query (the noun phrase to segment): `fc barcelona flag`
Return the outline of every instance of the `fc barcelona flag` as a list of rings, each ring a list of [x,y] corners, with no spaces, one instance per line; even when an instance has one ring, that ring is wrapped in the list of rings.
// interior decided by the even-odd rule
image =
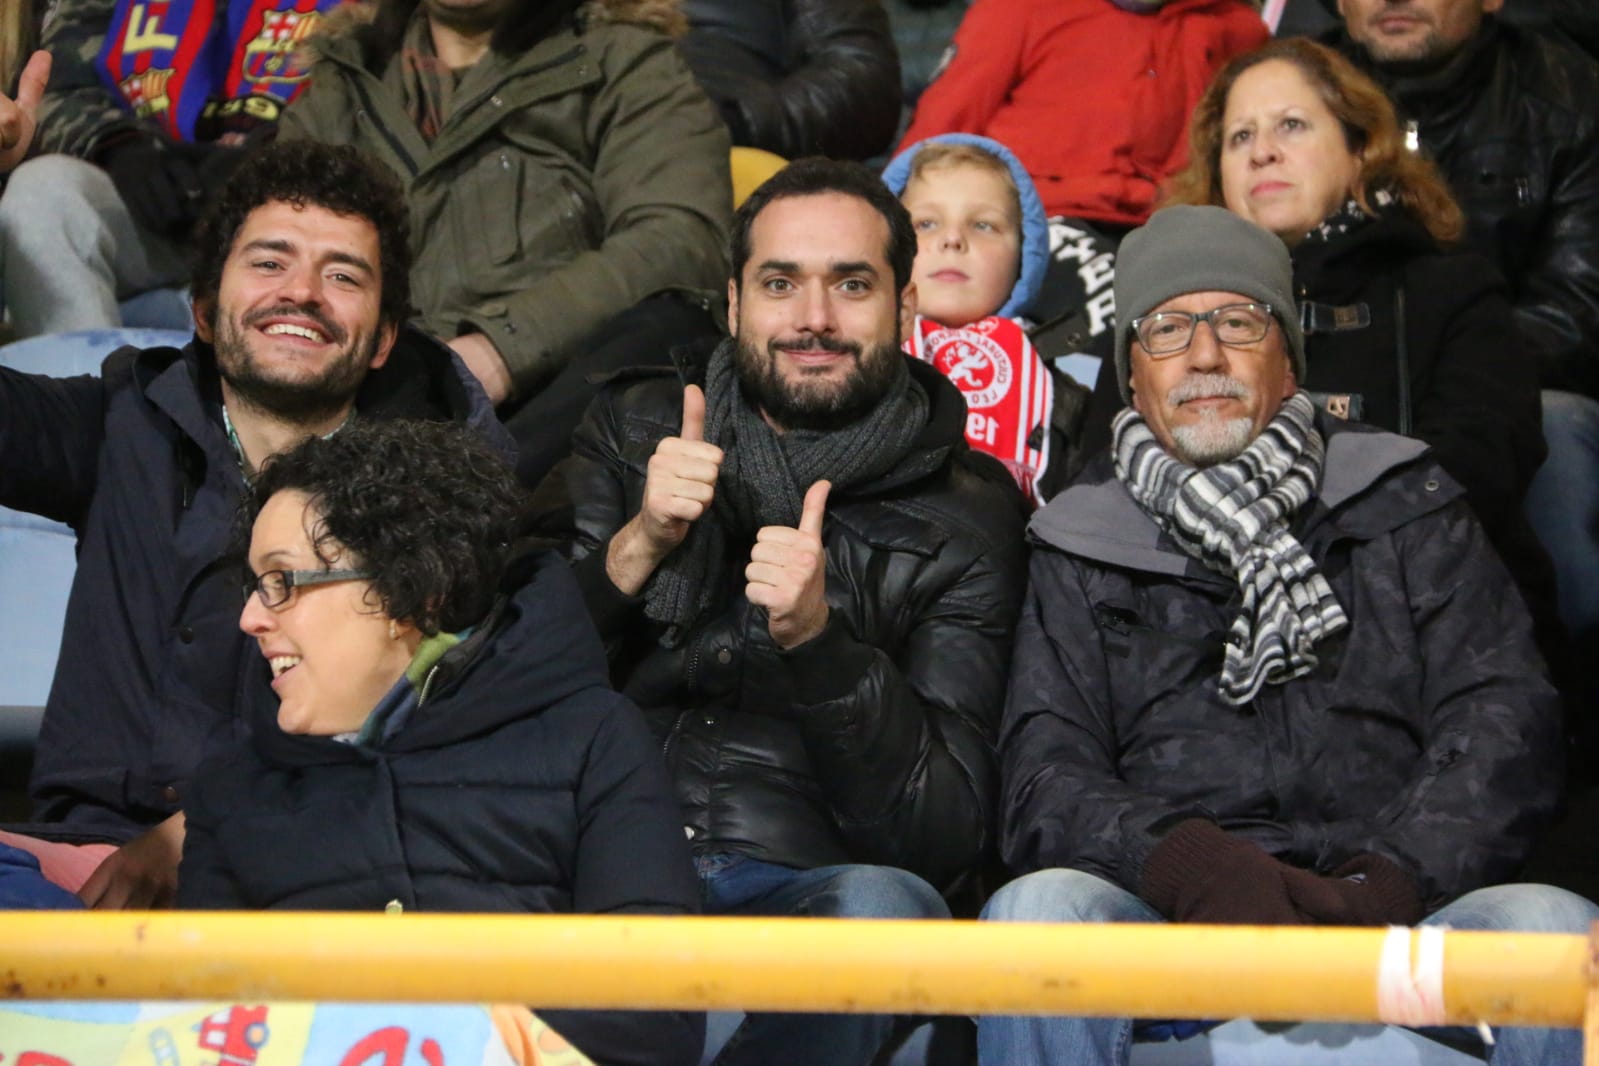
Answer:
[[[98,59],[97,71],[114,98],[137,117],[156,122],[169,136],[183,141],[212,140],[262,121],[273,121],[304,85],[306,74],[299,51],[323,14],[340,0],[195,0],[120,0]]]

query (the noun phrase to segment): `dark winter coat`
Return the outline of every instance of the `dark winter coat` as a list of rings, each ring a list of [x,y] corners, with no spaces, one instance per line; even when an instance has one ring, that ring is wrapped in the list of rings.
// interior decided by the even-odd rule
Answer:
[[[1382,855],[1416,878],[1429,910],[1461,893],[1509,878],[1526,854],[1533,833],[1557,804],[1561,774],[1560,724],[1555,693],[1543,675],[1525,608],[1456,485],[1415,441],[1318,417],[1329,444],[1320,495],[1297,516],[1294,530],[1330,584],[1349,620],[1348,628],[1319,643],[1314,672],[1285,684],[1269,684],[1243,708],[1224,703],[1217,690],[1223,640],[1239,608],[1237,586],[1181,551],[1136,504],[1103,457],[1032,521],[1033,560],[1001,736],[1005,859],[1019,873],[1055,866],[1081,869],[1137,891],[1145,861],[1163,831],[1186,816],[1207,817],[1289,863],[1326,874],[1363,851]]]
[[[1402,215],[1385,215],[1327,241],[1308,237],[1293,248],[1294,282],[1306,328],[1307,380],[1299,384],[1368,425],[1418,438],[1432,447],[1433,456],[1466,491],[1467,498],[1533,609],[1542,648],[1553,650],[1559,641],[1553,569],[1523,516],[1522,503],[1528,485],[1545,456],[1536,365],[1524,353],[1502,280],[1491,264],[1473,252],[1442,252],[1419,224]],[[1405,320],[1403,345],[1399,344],[1399,315]],[[1408,369],[1401,381],[1401,350]]]
[[[1599,108],[1599,64],[1566,42],[1489,19],[1477,36],[1439,72],[1425,76],[1393,77],[1374,67],[1363,50],[1340,31],[1328,40],[1371,73],[1391,94],[1403,120],[1413,127],[1425,152],[1438,163],[1468,219],[1467,243],[1493,261],[1509,282],[1517,320],[1528,349],[1539,363],[1542,386],[1599,396]]]
[[[265,660],[251,648],[244,690],[254,735],[203,764],[190,797],[178,902],[182,908],[381,911],[393,900],[410,912],[685,914],[698,912],[698,891],[661,757],[636,708],[608,687],[604,655],[571,575],[559,556],[545,554],[528,561],[532,573],[491,621],[439,661],[425,687],[424,699],[394,736],[371,747],[285,733],[276,724],[277,706]],[[703,1015],[685,1013],[551,1011],[540,1014],[597,1063],[695,1063],[703,1040]]]
[[[78,533],[78,566],[69,599],[58,666],[38,739],[31,789],[44,834],[124,841],[183,808],[190,778],[205,752],[243,733],[235,702],[245,639],[239,630],[240,568],[226,557],[243,479],[222,423],[219,388],[211,349],[196,341],[184,348],[119,349],[106,359],[101,376],[56,379],[0,369],[0,504],[65,522]],[[511,446],[476,382],[446,347],[407,328],[383,367],[369,374],[356,399],[363,417],[423,417],[464,421],[491,436],[510,455]]]
[[[790,159],[813,155],[864,160],[887,150],[899,122],[901,94],[899,62],[889,21],[879,0],[683,0],[682,9],[691,27],[678,45],[698,81],[721,111],[735,144],[760,148]]]
[[[932,399],[929,425],[904,459],[878,482],[830,494],[823,537],[827,558],[828,627],[820,636],[785,653],[770,639],[765,613],[743,599],[746,546],[729,545],[728,606],[694,624],[680,647],[661,647],[659,627],[643,618],[640,599],[621,595],[604,572],[605,547],[614,533],[640,508],[648,460],[661,440],[680,431],[683,384],[703,381],[704,365],[686,366],[683,381],[668,371],[616,381],[597,399],[574,443],[574,455],[555,470],[540,491],[543,526],[567,542],[592,612],[611,647],[612,680],[640,705],[663,743],[693,847],[701,851],[730,850],[798,869],[859,862],[902,867],[949,891],[991,851],[994,790],[993,742],[1023,580],[1023,500],[999,463],[969,450],[963,437],[964,405],[957,391],[933,367],[910,360],[912,372]]]

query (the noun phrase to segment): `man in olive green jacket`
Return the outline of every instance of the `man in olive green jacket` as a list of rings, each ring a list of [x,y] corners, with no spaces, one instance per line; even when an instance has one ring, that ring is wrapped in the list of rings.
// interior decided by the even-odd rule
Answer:
[[[284,115],[280,134],[357,145],[386,163],[404,181],[411,204],[416,260],[411,282],[422,325],[456,349],[502,410],[522,446],[521,471],[530,482],[563,453],[591,392],[586,375],[665,356],[670,344],[713,328],[703,306],[660,295],[674,289],[717,289],[727,276],[724,246],[731,208],[727,132],[674,49],[671,35],[683,27],[675,0],[382,0],[329,20],[330,30],[317,38],[310,87]]]

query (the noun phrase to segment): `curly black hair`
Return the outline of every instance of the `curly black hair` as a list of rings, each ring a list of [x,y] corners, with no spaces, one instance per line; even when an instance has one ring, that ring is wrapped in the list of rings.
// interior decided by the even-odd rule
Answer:
[[[890,232],[884,255],[892,269],[896,293],[902,292],[910,282],[918,241],[910,215],[899,199],[872,170],[857,162],[816,157],[808,157],[793,161],[755,189],[735,212],[729,243],[732,282],[741,291],[743,270],[751,255],[751,232],[755,219],[768,205],[776,200],[833,193],[856,197],[864,201],[882,216]]]
[[[310,538],[318,558],[330,567],[338,560],[372,571],[371,585],[385,614],[430,634],[473,626],[488,614],[508,565],[524,492],[510,468],[476,433],[452,423],[401,419],[353,422],[329,438],[313,437],[268,461],[243,500],[237,538],[242,558],[255,517],[274,494],[285,491],[304,492],[313,511]]]
[[[324,144],[304,139],[273,142],[252,151],[236,168],[231,179],[201,218],[194,237],[191,288],[193,299],[214,309],[224,268],[241,227],[252,211],[273,202],[319,207],[338,215],[363,219],[373,224],[379,237],[380,319],[385,324],[399,325],[411,317],[409,210],[402,186],[390,170],[352,146]]]

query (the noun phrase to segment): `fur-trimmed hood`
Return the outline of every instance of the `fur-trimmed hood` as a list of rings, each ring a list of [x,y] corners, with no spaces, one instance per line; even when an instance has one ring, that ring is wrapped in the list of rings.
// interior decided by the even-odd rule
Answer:
[[[674,39],[681,37],[688,29],[687,19],[680,8],[680,0],[586,0],[579,8],[578,16],[581,24],[631,25],[660,32]],[[324,15],[316,31],[300,52],[300,60],[308,65],[315,57],[318,41],[363,33],[375,23],[382,0],[347,0]]]
[[[582,16],[586,21],[636,25],[656,30],[676,39],[685,33],[688,27],[687,19],[681,10],[679,0],[589,0],[582,9]]]

